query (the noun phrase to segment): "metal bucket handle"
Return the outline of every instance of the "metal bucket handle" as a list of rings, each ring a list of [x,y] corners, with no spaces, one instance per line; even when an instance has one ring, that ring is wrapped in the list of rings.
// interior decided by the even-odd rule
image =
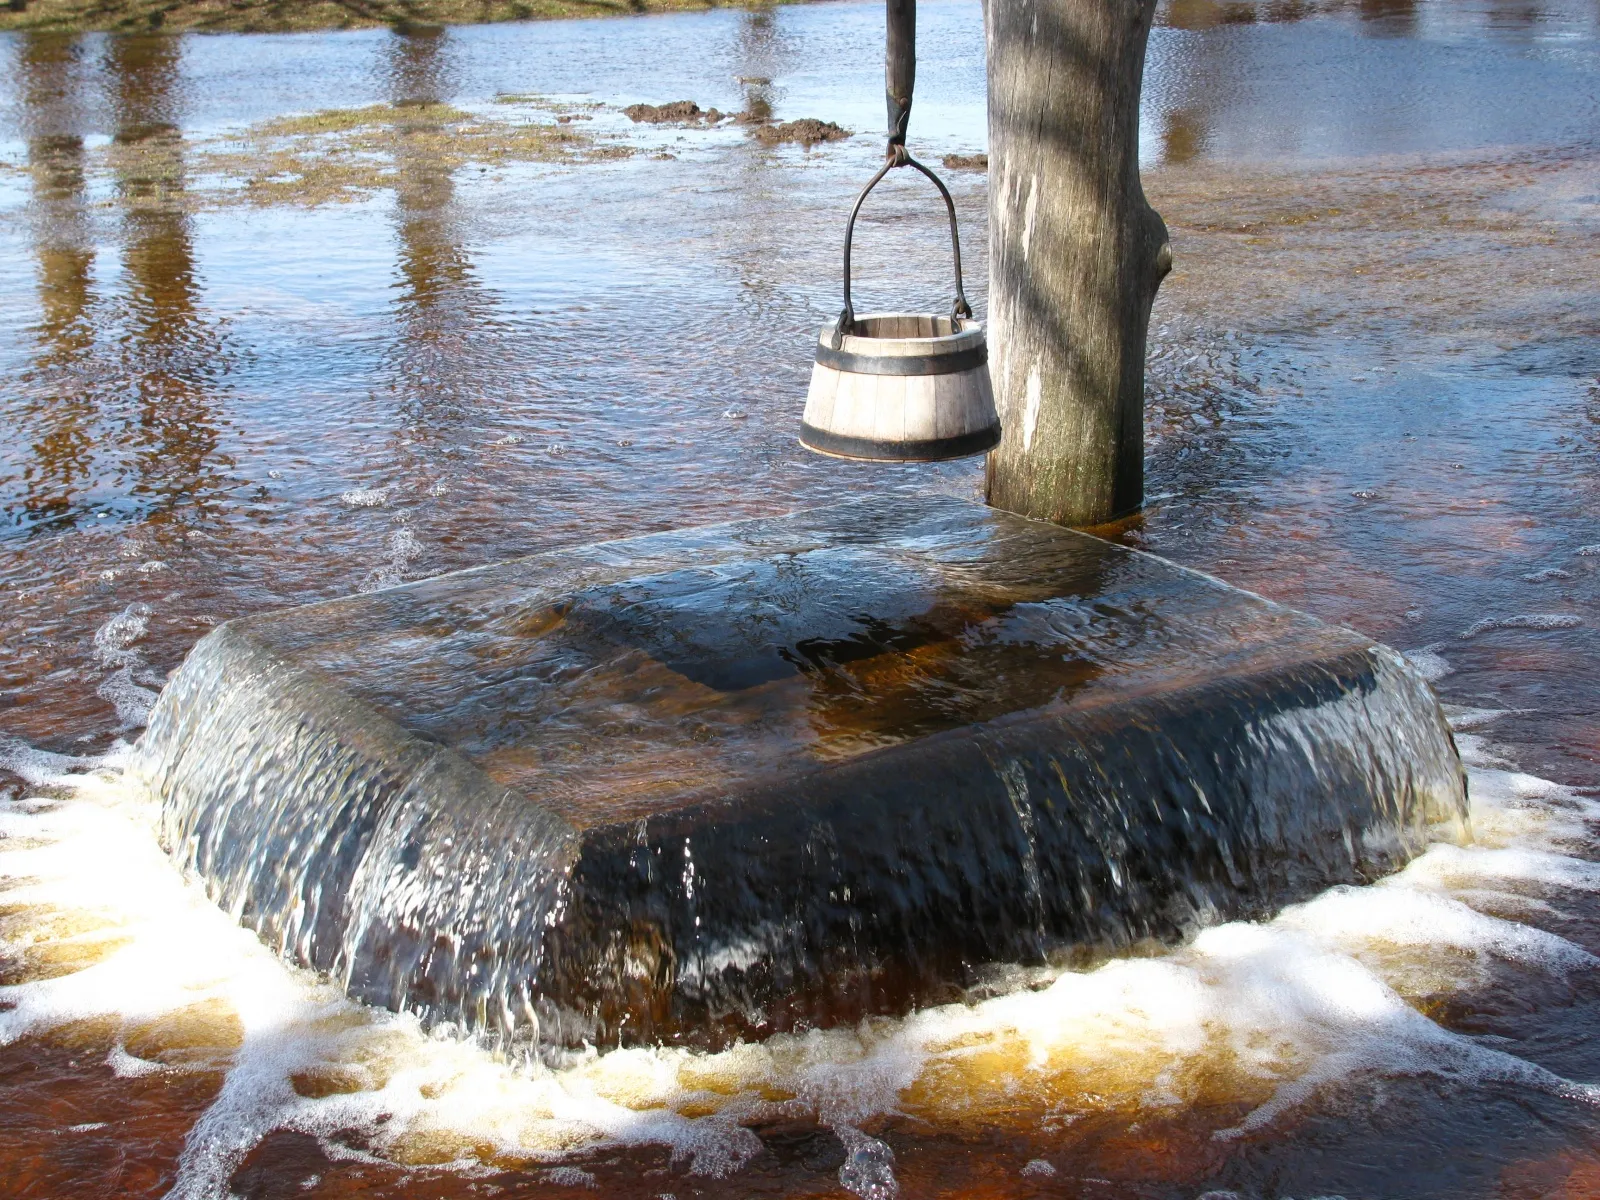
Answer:
[[[831,341],[833,350],[840,349],[843,337],[855,331],[855,319],[851,291],[851,264],[853,232],[857,217],[868,195],[891,169],[903,166],[911,166],[928,178],[937,188],[945,203],[950,227],[955,275],[955,298],[951,312],[952,327],[957,327],[960,320],[972,318],[972,310],[964,291],[957,219],[952,197],[943,181],[925,165],[910,156],[903,145],[891,142],[887,159],[858,195],[850,214],[845,233],[843,260],[843,284],[844,306],[836,324]]]

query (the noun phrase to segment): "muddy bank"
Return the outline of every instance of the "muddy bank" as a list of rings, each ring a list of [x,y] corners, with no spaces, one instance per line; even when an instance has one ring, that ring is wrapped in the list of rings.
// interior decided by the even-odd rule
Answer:
[[[792,0],[775,0],[753,5],[728,5],[709,0],[312,0],[290,3],[279,0],[11,0],[0,5],[0,31],[119,32],[174,31],[256,33],[380,27],[409,28],[445,25],[695,11],[721,7],[763,7]]]
[[[1600,158],[1564,148],[1516,148],[1482,153],[1382,156],[1315,169],[1194,162],[1145,172],[1145,188],[1172,231],[1174,271],[1164,286],[1156,317],[1183,309],[1218,327],[1265,336],[1312,333],[1402,338],[1411,350],[1443,355],[1586,344],[1600,334],[1593,298],[1600,293],[1600,259],[1578,248],[1599,229]]]
[[[685,127],[712,127],[726,120],[738,125],[749,126],[754,137],[763,144],[797,143],[808,148],[819,143],[841,141],[853,137],[853,132],[833,122],[809,117],[778,123],[760,106],[753,106],[737,114],[724,113],[714,107],[703,110],[694,101],[682,100],[659,105],[641,103],[628,106],[623,111],[635,124],[671,125]]]
[[[950,170],[960,170],[980,172],[986,172],[988,168],[988,154],[947,154],[942,157],[941,161],[944,167]]]

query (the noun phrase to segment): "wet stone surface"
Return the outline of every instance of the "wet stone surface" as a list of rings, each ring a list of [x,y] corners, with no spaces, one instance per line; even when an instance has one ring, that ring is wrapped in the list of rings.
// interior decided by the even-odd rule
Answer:
[[[162,695],[139,753],[161,801],[167,845],[277,950],[339,978],[358,998],[527,1040],[714,1044],[958,998],[994,963],[1062,963],[1152,938],[1172,941],[1214,916],[1260,913],[1331,884],[1372,878],[1418,851],[1430,825],[1465,814],[1461,769],[1432,693],[1397,656],[1366,639],[1133,550],[951,497],[886,498],[543,554],[356,597],[233,621],[203,640]]]

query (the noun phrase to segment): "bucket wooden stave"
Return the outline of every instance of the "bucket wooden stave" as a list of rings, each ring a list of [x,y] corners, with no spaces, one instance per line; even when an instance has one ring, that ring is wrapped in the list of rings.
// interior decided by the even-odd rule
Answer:
[[[889,313],[855,317],[852,334],[839,335],[836,325],[824,327],[819,335],[799,441],[809,449],[833,456],[876,461],[936,461],[986,452],[999,442],[1000,432],[988,370],[984,328],[978,321],[931,314]]]

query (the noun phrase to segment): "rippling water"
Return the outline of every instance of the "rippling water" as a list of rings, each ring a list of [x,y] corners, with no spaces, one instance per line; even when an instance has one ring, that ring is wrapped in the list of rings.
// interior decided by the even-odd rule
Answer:
[[[3,818],[0,1158],[15,1194],[284,1195],[661,1194],[1202,1196],[1586,1196],[1600,1190],[1594,817],[1600,399],[1598,16],[1592,5],[1552,3],[1205,4],[1173,3],[1152,38],[1144,146],[1148,191],[1173,228],[1178,267],[1158,301],[1152,347],[1147,514],[1112,533],[1409,650],[1451,705],[1471,758],[1474,846],[1441,845],[1382,885],[1333,891],[1264,925],[1219,925],[1181,949],[1051,978],[1025,974],[973,1005],[709,1055],[639,1049],[526,1067],[364,1009],[283,968],[171,870],[116,763],[167,672],[215,621],[540,549],[818,503],[855,489],[977,491],[977,467],[869,468],[805,456],[793,443],[813,327],[833,314],[840,211],[877,152],[872,135],[807,150],[754,144],[744,131],[633,127],[615,106],[680,99],[832,120],[869,134],[879,123],[878,9],[848,5],[398,34],[0,41],[0,83],[0,589],[0,720],[11,798]],[[251,200],[219,166],[251,127],[291,112],[434,102],[523,122],[564,116],[628,158],[438,161],[405,125],[382,150],[384,179],[337,202]],[[979,7],[924,3],[915,137],[928,157],[983,149]],[[947,286],[937,216],[907,183],[864,230],[862,294],[916,303]],[[981,294],[984,178],[950,171]]]

